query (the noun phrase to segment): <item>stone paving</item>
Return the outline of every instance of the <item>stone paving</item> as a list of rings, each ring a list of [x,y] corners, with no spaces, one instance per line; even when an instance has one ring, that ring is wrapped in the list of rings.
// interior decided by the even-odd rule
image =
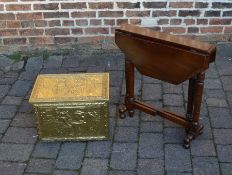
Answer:
[[[204,96],[201,113],[201,121],[205,126],[204,133],[192,142],[191,149],[186,150],[181,146],[185,133],[184,129],[166,120],[136,111],[134,118],[118,119],[116,110],[118,105],[122,100],[125,93],[125,83],[123,69],[123,54],[116,52],[80,53],[76,52],[66,55],[51,56],[46,61],[39,57],[31,58],[23,65],[19,63],[19,69],[6,68],[9,71],[1,72],[0,83],[0,175],[40,175],[44,174],[61,175],[172,175],[232,175],[232,169],[232,57],[232,44],[219,45],[216,64],[211,64],[206,76]],[[37,74],[52,73],[105,72],[110,72],[110,139],[106,141],[64,142],[55,142],[45,143],[38,140],[32,106],[27,102]],[[143,76],[136,72],[136,81],[135,89],[137,97],[153,105],[167,108],[184,114],[187,94],[187,82],[177,86],[172,85]]]

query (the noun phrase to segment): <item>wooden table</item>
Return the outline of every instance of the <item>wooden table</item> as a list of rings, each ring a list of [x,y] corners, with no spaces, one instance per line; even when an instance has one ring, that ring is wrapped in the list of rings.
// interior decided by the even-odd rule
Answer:
[[[183,37],[180,37],[154,31],[150,29],[143,28],[128,24],[122,26],[115,31],[115,39],[116,43],[125,55],[125,67],[126,89],[125,103],[119,110],[120,118],[125,118],[125,112],[128,112],[129,116],[133,118],[134,110],[137,109],[152,115],[158,115],[182,126],[186,129],[187,134],[184,139],[184,147],[189,148],[192,140],[202,133],[203,125],[199,123],[199,118],[204,84],[205,70],[208,69],[210,63],[215,61],[216,50],[215,46],[205,43]],[[141,74],[173,84],[177,85],[189,79],[187,111],[186,116],[181,116],[165,109],[158,109],[136,99],[134,95],[134,68],[136,68]]]

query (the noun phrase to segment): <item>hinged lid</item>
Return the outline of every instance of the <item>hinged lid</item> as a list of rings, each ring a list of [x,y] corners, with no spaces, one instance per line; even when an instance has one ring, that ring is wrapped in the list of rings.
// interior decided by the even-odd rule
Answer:
[[[109,73],[82,73],[80,74],[48,74],[38,75],[33,89],[29,101],[30,103],[57,102],[62,102],[85,101],[90,101],[109,100]]]

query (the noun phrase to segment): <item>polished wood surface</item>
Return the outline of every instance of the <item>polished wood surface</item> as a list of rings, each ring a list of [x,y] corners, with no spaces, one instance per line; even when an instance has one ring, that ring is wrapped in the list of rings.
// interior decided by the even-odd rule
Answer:
[[[120,117],[125,118],[126,117],[125,112],[128,112],[129,116],[132,117],[135,109],[145,112],[154,116],[158,115],[182,126],[186,129],[187,134],[184,140],[184,147],[189,148],[192,140],[202,133],[203,127],[199,122],[200,110],[204,84],[204,72],[209,66],[209,64],[215,60],[216,48],[212,45],[193,40],[187,39],[183,37],[178,37],[170,35],[131,25],[123,25],[120,29],[116,29],[115,38],[116,43],[125,55],[125,67],[126,89],[125,104],[119,109]],[[188,79],[189,81],[187,112],[185,116],[179,115],[165,109],[160,109],[150,106],[134,98],[134,71],[135,67],[141,74],[173,84],[179,84]]]

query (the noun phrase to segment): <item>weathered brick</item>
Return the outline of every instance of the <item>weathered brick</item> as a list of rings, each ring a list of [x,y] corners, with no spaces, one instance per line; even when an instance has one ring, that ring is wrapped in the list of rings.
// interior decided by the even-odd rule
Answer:
[[[140,7],[140,2],[134,2],[136,3],[130,2],[117,2],[117,4],[118,8],[129,9],[141,8]]]
[[[44,29],[21,29],[20,31],[19,29],[19,34],[22,36],[34,36],[43,35],[44,31]]]
[[[232,31],[232,27],[225,27],[224,32],[225,33],[231,33]]]
[[[59,4],[57,3],[47,3],[45,4],[34,4],[34,10],[58,10],[59,8]]]
[[[74,20],[63,20],[62,26],[74,26]]]
[[[50,20],[52,21],[48,21],[48,24],[50,27],[61,26],[61,21],[59,20]]]
[[[137,25],[141,25],[142,20],[140,19],[129,19],[131,25],[132,24]]]
[[[108,25],[113,26],[115,25],[115,20],[113,19],[104,19],[104,25]]]
[[[129,17],[146,17],[150,16],[150,11],[126,11],[126,16]]]
[[[195,23],[195,19],[184,19],[183,23],[185,23],[187,25],[194,25]]]
[[[53,40],[55,39],[51,37],[32,37],[34,38],[29,38],[29,43],[33,45],[39,45],[48,44],[52,44],[55,42]]]
[[[152,15],[153,17],[166,16],[176,16],[176,11],[174,10],[171,10],[167,11],[153,11]]]
[[[200,11],[198,10],[180,10],[179,13],[180,18],[181,17],[194,16],[200,16]]]
[[[88,34],[92,35],[95,34],[108,34],[109,33],[109,29],[107,28],[102,28],[104,27],[100,28],[85,28],[85,33]]]
[[[197,25],[207,25],[208,23],[208,19],[197,19]]]
[[[47,21],[43,20],[33,20],[33,21],[35,25],[35,27],[46,27],[47,25]]]
[[[169,7],[174,8],[192,8],[193,7],[193,3],[191,2],[170,2]]]
[[[57,44],[61,44],[72,43],[76,43],[77,42],[77,38],[73,36],[69,37],[55,37],[54,39],[54,43]]]
[[[232,11],[224,11],[223,14],[223,16],[232,16]]]
[[[212,4],[212,8],[232,8],[232,3],[220,2],[213,2]]]
[[[100,19],[91,19],[90,21],[90,25],[97,26],[102,24],[102,23]]]
[[[195,8],[207,8],[209,4],[206,2],[195,2]]]
[[[4,5],[6,6],[6,10],[9,11],[27,11],[31,10],[31,5],[29,4],[6,4],[8,5]]]
[[[52,28],[48,29],[45,29],[45,34],[48,35],[54,36],[57,35],[69,35],[70,34],[70,30],[65,28]]]
[[[87,8],[86,3],[84,2],[76,2],[74,3],[61,3],[61,9],[82,9]]]
[[[76,20],[75,22],[77,26],[87,26],[88,25],[88,21],[85,19],[79,19],[81,20]],[[106,22],[105,25],[107,25]]]
[[[17,13],[16,16],[18,20],[29,20],[42,19],[42,13],[40,12],[37,12],[33,13]]]
[[[169,19],[159,19],[157,22],[158,25],[162,25],[169,24]]]
[[[188,27],[187,30],[188,33],[199,33],[199,28],[197,27]]]
[[[182,34],[186,32],[186,29],[183,27],[162,27],[163,32],[170,33],[178,34]]]
[[[68,18],[69,17],[69,13],[67,12],[44,12],[43,14],[44,18]]]
[[[0,20],[15,20],[15,14],[11,13],[1,13],[0,16]]]
[[[143,2],[144,9],[145,8],[165,8],[167,4],[167,2]]]
[[[7,21],[6,23],[6,27],[9,28],[20,28],[21,26],[21,25],[20,21]]]
[[[111,2],[100,2],[98,3],[87,3],[89,4],[89,8],[92,9],[112,9],[113,7],[113,3]]]
[[[170,19],[170,24],[173,25],[180,25],[182,21],[182,19]]]
[[[219,17],[221,12],[222,11],[214,11],[210,10],[212,11],[205,11],[205,12],[204,16],[207,17]]]
[[[85,18],[96,17],[96,12],[94,11],[85,11],[81,12],[72,12],[71,15],[73,18]]]
[[[0,36],[17,36],[18,34],[17,33],[17,29],[0,29]]]
[[[200,28],[201,33],[221,33],[223,29],[223,27],[204,27]]]
[[[128,19],[117,19],[117,25],[119,25],[119,26],[123,24],[128,24]]]
[[[215,19],[210,19],[209,22],[210,25],[230,25],[232,20],[232,19],[228,19],[214,18]]]
[[[123,15],[123,11],[99,11],[98,13],[99,17],[122,17]]]

